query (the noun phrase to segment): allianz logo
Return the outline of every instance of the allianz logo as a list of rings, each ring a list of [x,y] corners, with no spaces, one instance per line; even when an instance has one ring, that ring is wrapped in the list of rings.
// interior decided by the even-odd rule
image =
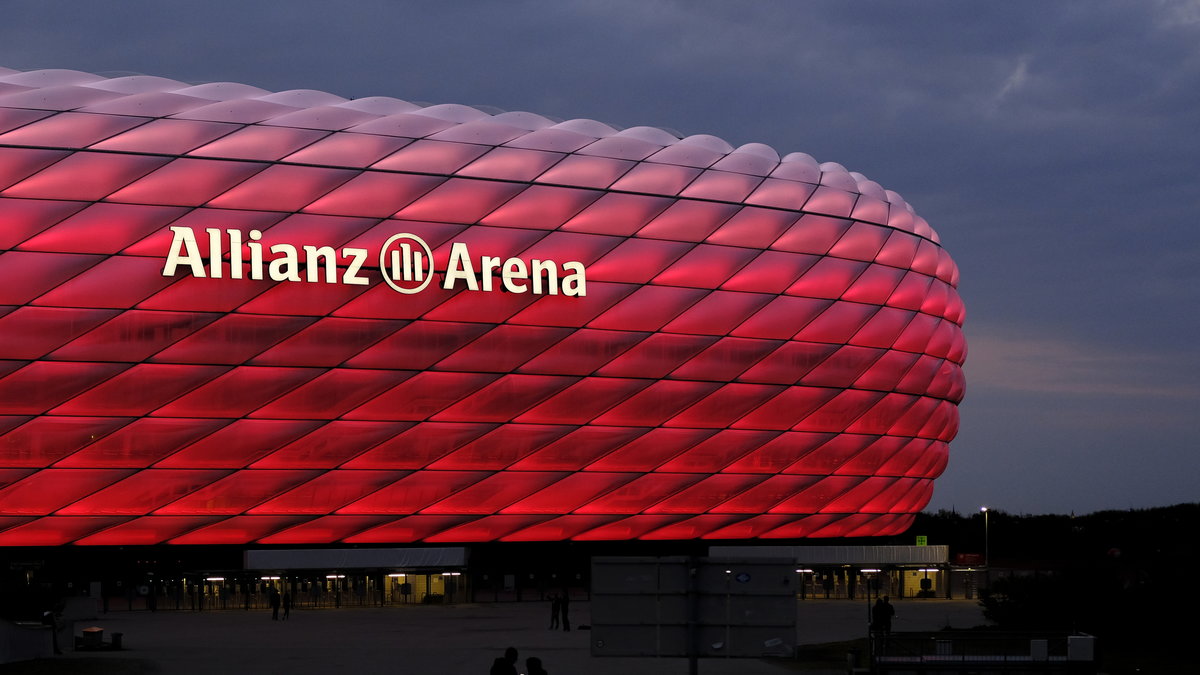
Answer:
[[[197,278],[222,278],[334,284],[367,285],[371,283],[363,268],[371,253],[365,248],[303,245],[276,242],[264,251],[261,231],[253,229],[245,233],[236,229],[206,228],[202,233],[208,237],[209,256],[201,255],[196,232],[190,227],[171,226],[173,238],[162,272],[165,277],[175,277],[181,268]],[[399,232],[387,239],[378,252],[378,267],[385,282],[398,293],[411,294],[424,290],[440,275],[440,286],[447,290],[494,291],[585,297],[586,293],[586,269],[580,261],[569,261],[560,264],[550,260],[473,256],[464,242],[452,242],[445,270],[434,270],[434,257],[430,248],[418,235]],[[228,261],[222,254],[229,250]]]

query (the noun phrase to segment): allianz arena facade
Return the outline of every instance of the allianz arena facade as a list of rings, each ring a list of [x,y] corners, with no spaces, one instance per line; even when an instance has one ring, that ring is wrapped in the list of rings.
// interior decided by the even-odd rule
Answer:
[[[459,105],[420,106],[390,98],[345,99],[317,91],[272,92],[230,83],[193,85],[147,76],[107,78],[77,71],[0,71],[0,546],[204,544],[361,544],[505,541],[755,539],[889,535],[902,532],[928,500],[957,428],[965,348],[957,269],[930,226],[898,195],[838,165],[753,144],[735,148],[712,136],[678,137],[650,127],[617,130],[589,119],[559,122],[525,112],[495,114]]]

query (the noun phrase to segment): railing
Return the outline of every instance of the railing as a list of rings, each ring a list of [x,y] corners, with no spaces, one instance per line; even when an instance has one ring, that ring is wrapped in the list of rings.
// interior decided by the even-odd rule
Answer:
[[[1016,633],[981,631],[959,632],[942,632],[874,634],[871,641],[872,660],[877,672],[886,673],[900,670],[911,671],[953,671],[965,666],[990,666],[1008,670],[1027,670],[1032,666],[1039,666],[1043,672],[1094,672],[1094,639],[1091,635],[1055,633]]]

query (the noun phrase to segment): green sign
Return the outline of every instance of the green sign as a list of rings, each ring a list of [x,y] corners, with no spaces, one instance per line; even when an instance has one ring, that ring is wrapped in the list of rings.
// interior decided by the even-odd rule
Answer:
[[[916,535],[916,546],[928,546],[928,537],[925,535]]]

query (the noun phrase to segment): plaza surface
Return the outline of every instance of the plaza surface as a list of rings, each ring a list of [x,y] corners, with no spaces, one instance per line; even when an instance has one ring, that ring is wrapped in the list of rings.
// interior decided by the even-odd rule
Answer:
[[[43,673],[115,673],[200,675],[242,673],[298,675],[339,672],[367,675],[390,673],[486,674],[493,660],[511,645],[520,651],[518,672],[524,672],[525,657],[539,656],[548,672],[558,675],[619,672],[623,675],[687,673],[687,661],[680,658],[593,658],[589,651],[590,630],[549,631],[549,603],[497,603],[438,606],[412,606],[294,611],[289,621],[272,621],[269,611],[152,612],[113,612],[75,625],[75,633],[90,625],[104,627],[106,640],[114,632],[124,633],[124,651],[95,653],[70,651],[35,670],[0,666],[0,672]],[[867,601],[833,600],[798,600],[798,644],[818,644],[864,637],[867,611]],[[895,631],[937,630],[944,627],[967,628],[985,623],[974,600],[896,600]],[[795,672],[797,663],[784,660],[734,659],[701,659],[698,671],[704,675],[744,674],[751,675]],[[589,624],[589,602],[571,604],[572,625]]]

